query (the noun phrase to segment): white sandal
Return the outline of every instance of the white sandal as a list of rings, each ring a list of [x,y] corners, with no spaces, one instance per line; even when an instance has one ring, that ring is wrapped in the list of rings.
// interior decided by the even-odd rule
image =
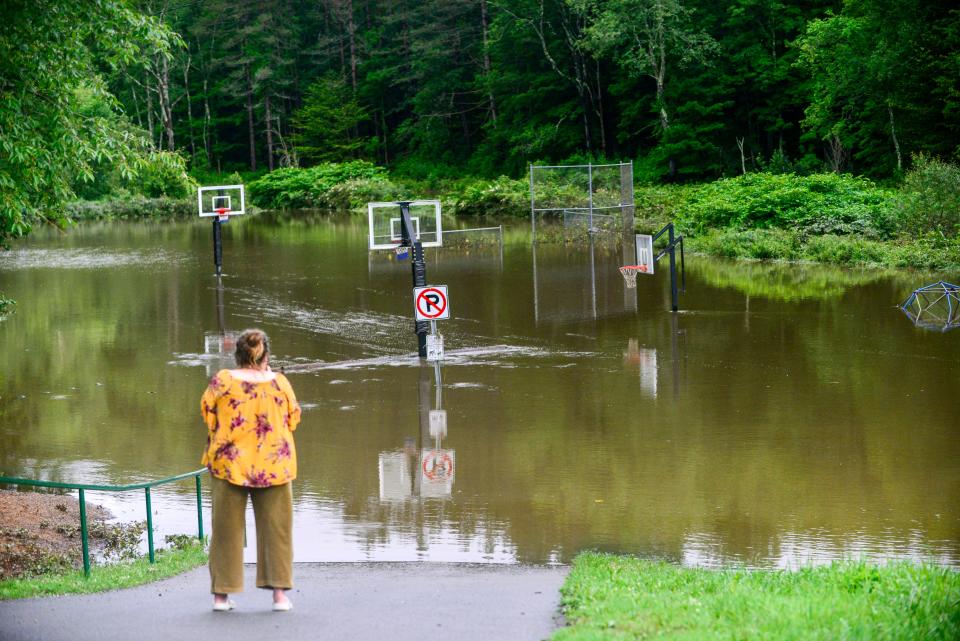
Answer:
[[[289,611],[293,609],[292,601],[287,599],[281,602],[274,602],[272,607],[273,611]]]
[[[214,602],[213,607],[213,611],[218,612],[224,612],[232,610],[235,608],[236,604],[233,600],[228,599],[223,602]]]

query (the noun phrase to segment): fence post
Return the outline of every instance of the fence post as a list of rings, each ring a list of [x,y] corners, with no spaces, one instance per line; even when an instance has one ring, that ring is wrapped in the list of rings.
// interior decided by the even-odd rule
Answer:
[[[85,497],[84,488],[79,489],[79,503],[81,527],[82,554],[83,558],[84,573],[85,577],[89,577],[90,573],[90,564],[89,553],[88,534],[86,514]]]
[[[152,516],[151,498],[150,487],[146,487],[145,490],[146,503],[147,523],[148,548],[149,554],[149,560],[151,564],[155,562],[155,556],[153,535]]]
[[[198,538],[201,542],[204,537],[202,517],[201,487],[201,481],[199,473],[195,478],[196,486],[197,506],[198,528]]]

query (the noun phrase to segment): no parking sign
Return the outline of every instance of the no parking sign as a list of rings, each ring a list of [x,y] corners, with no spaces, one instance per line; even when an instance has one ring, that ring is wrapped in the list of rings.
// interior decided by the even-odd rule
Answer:
[[[437,285],[414,288],[413,293],[415,305],[416,321],[422,321],[448,320],[450,316],[446,285]]]

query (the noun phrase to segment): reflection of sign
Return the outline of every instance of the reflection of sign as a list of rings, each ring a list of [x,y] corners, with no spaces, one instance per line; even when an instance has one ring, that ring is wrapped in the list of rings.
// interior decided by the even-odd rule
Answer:
[[[437,286],[431,286],[414,288],[414,294],[416,317],[417,321],[450,319],[447,292],[447,286],[442,285]]]
[[[426,361],[438,361],[444,359],[444,349],[443,336],[438,334],[428,334],[426,337]]]
[[[641,390],[651,397],[656,398],[658,381],[657,352],[656,348],[640,348],[637,339],[631,338],[628,342],[627,350],[624,354],[624,360],[626,364],[638,368],[641,382]]]
[[[424,482],[440,484],[445,483],[452,483],[455,471],[454,450],[424,450],[421,455],[421,466],[422,478]]]
[[[640,273],[650,274],[654,273],[655,256],[653,252],[653,237],[650,235],[636,234],[635,238],[636,248],[636,263],[640,268]]]
[[[380,500],[400,500],[410,497],[412,493],[411,484],[410,462],[406,454],[402,452],[381,452],[379,456],[379,470]]]
[[[429,433],[431,437],[445,437],[447,434],[447,416],[445,410],[430,410],[429,415]]]

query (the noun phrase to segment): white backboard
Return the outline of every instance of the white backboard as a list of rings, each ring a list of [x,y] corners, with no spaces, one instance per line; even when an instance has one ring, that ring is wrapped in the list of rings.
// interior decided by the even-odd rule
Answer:
[[[399,246],[402,238],[402,225],[401,206],[396,202],[370,202],[368,206],[369,227],[368,232],[368,250],[389,250]],[[409,210],[415,234],[420,241],[423,247],[442,247],[441,205],[439,200],[410,201]]]
[[[216,210],[220,208],[226,209],[225,215],[237,215],[245,213],[245,194],[243,185],[226,185],[222,186],[198,187],[198,212],[201,217],[216,217],[221,214]]]
[[[653,246],[653,240],[652,235],[636,234],[636,265],[646,268],[640,271],[645,274],[654,274],[655,256]]]

